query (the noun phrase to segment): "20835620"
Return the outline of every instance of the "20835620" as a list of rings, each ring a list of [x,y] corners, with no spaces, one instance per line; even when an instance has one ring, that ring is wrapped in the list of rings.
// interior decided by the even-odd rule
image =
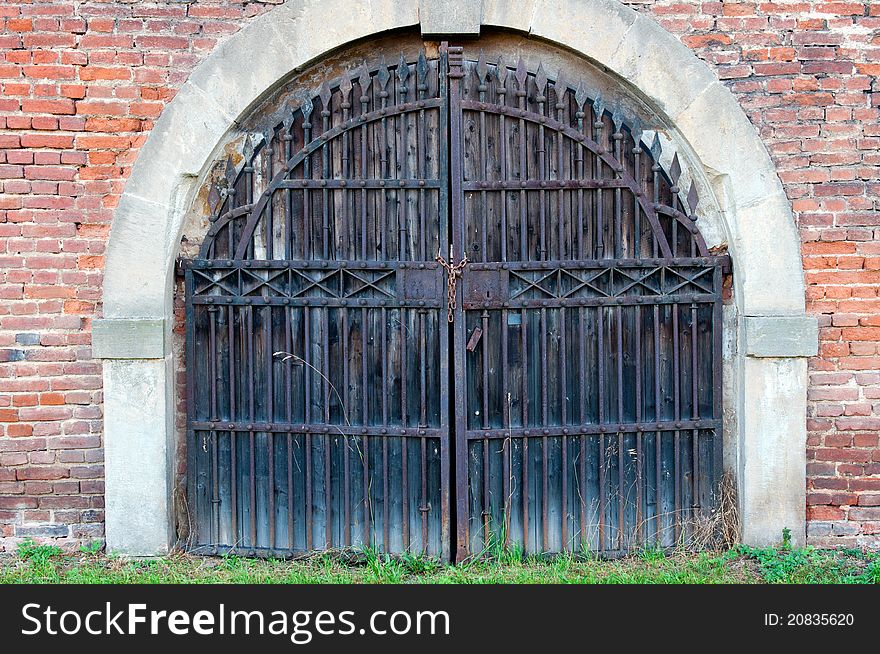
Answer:
[[[782,614],[772,613],[766,613],[764,616],[764,626],[827,626],[831,627],[838,626],[852,626],[854,623],[854,616],[850,613],[786,613]]]

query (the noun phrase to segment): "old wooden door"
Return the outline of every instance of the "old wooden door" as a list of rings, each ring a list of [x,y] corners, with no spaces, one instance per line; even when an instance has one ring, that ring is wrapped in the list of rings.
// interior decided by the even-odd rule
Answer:
[[[676,157],[667,176],[659,165],[659,142],[643,153],[639,124],[627,120],[619,107],[607,111],[600,96],[570,86],[559,76],[552,84],[541,66],[531,73],[520,60],[514,69],[485,60],[465,61],[460,50],[450,49],[451,222],[455,257],[469,259],[462,277],[461,303],[454,316],[457,558],[496,547],[518,546],[527,552],[596,551],[610,556],[644,544],[668,546],[694,537],[715,505],[720,467],[720,358],[722,257],[710,257],[694,222],[697,199],[692,187],[687,210],[682,204],[676,184],[681,172]]]
[[[447,97],[439,60],[419,60],[356,70],[353,76],[322,85],[316,95],[292,100],[283,123],[245,145],[244,166],[227,165],[228,178],[211,190],[213,223],[198,259],[186,263],[188,351],[190,503],[194,514],[194,544],[204,551],[280,555],[300,551],[370,545],[393,552],[414,551],[449,559],[449,362],[442,273],[434,255],[448,243]]]
[[[615,555],[639,544],[671,545],[693,536],[714,505],[720,469],[720,312],[723,257],[710,257],[694,223],[697,198],[691,187],[686,208],[680,200],[678,159],[665,172],[659,164],[659,141],[644,152],[640,126],[597,96],[524,66],[466,57],[462,48],[441,46],[438,57],[365,67],[293,102],[283,122],[246,145],[243,166],[227,165],[227,177],[214,185],[209,196],[214,221],[197,259],[186,262],[190,508],[193,546],[201,551],[282,554],[305,550],[365,546],[461,559],[497,547],[519,547],[528,552],[587,550]]]

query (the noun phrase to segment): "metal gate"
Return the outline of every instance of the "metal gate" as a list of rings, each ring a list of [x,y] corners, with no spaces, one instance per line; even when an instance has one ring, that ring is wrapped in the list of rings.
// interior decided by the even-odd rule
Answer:
[[[687,538],[714,506],[721,465],[720,318],[723,257],[711,257],[694,224],[697,198],[692,186],[682,205],[678,159],[662,171],[658,139],[644,152],[638,121],[605,109],[601,97],[517,65],[464,60],[462,48],[442,45],[438,57],[366,66],[290,103],[282,124],[247,141],[241,168],[227,161],[225,178],[214,181],[208,198],[213,221],[197,259],[185,260],[189,510],[196,551],[283,555],[301,551],[359,546],[461,559],[496,545],[519,545],[527,552],[586,550],[615,554],[641,544],[670,545]]]

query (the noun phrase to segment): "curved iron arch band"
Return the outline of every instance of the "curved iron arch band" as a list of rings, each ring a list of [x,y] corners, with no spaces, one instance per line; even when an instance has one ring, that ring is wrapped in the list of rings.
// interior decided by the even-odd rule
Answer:
[[[305,146],[295,155],[289,159],[264,190],[261,197],[254,207],[242,234],[234,259],[243,259],[258,222],[262,216],[263,211],[270,200],[274,192],[293,170],[309,156],[325,145],[353,129],[391,116],[408,114],[425,109],[440,108],[444,101],[438,98],[434,98],[396,105],[366,113],[350,119],[325,132]]]
[[[213,222],[207,233],[210,238],[204,241],[200,250],[201,257],[208,259],[213,258],[213,247],[215,243],[213,239],[226,225],[234,220],[250,213],[255,204],[249,203],[227,211],[219,215]]]
[[[599,158],[615,172],[628,190],[632,192],[649,221],[661,251],[664,257],[673,257],[672,253],[664,233],[657,219],[655,208],[652,204],[645,201],[643,193],[637,181],[628,173],[617,159],[612,156],[602,147],[584,134],[556,120],[544,115],[503,105],[474,101],[461,100],[461,108],[473,111],[486,111],[500,115],[508,116],[523,119],[533,124],[542,125],[566,136],[572,140],[580,143]]]
[[[671,257],[672,253],[668,241],[657,218],[658,212],[677,219],[692,235],[699,237],[699,233],[687,217],[671,207],[653,205],[645,200],[643,191],[638,183],[613,156],[597,143],[579,131],[547,116],[502,105],[475,101],[461,101],[461,108],[476,111],[486,111],[500,115],[523,119],[533,124],[542,125],[579,143],[599,158],[616,174],[623,187],[632,193],[648,220],[663,257]],[[400,104],[362,114],[337,125],[310,142],[284,164],[263,192],[258,202],[247,206],[252,208],[233,259],[243,259],[264,210],[274,193],[288,179],[288,175],[308,157],[322,147],[355,128],[381,120],[390,116],[402,115],[431,108],[440,108],[444,101],[438,98]],[[233,219],[245,214],[233,209],[234,214],[221,223],[219,219],[215,224],[214,235]],[[705,246],[700,237],[697,245],[704,251]],[[203,254],[208,251],[203,245]],[[206,241],[205,246],[212,242]]]
[[[665,205],[655,205],[654,207],[658,214],[666,215],[678,221],[678,223],[690,232],[699,250],[699,256],[706,257],[711,255],[699,230],[695,223],[695,219],[672,207]]]

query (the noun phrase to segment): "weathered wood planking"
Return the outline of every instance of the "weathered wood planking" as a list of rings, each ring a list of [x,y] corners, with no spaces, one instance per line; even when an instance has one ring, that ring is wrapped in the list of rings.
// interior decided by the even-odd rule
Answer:
[[[201,551],[282,554],[359,545],[462,559],[497,543],[521,545],[526,552],[590,550],[613,555],[637,545],[670,545],[688,537],[693,517],[713,508],[720,471],[720,340],[721,258],[710,256],[692,221],[696,198],[680,199],[677,158],[667,173],[657,165],[659,141],[645,151],[639,125],[600,99],[537,70],[466,58],[461,48],[443,46],[437,59],[365,67],[294,100],[284,122],[247,145],[243,167],[228,166],[226,187],[211,190],[213,224],[198,259],[186,262],[190,504],[195,523],[194,544]],[[469,259],[458,285],[452,325],[446,321],[446,278],[436,254],[457,263]]]
[[[466,520],[467,540],[458,553],[479,553],[494,543],[520,544],[527,553],[578,550],[618,553],[637,545],[671,545],[685,538],[695,512],[711,509],[719,472],[720,428],[718,408],[716,311],[721,299],[719,260],[712,260],[681,203],[674,183],[642,148],[639,126],[625,123],[618,111],[560,81],[549,81],[543,70],[526,71],[521,63],[499,66],[482,58],[463,61],[450,111],[461,113],[461,193],[450,200],[463,206],[452,232],[460,234],[461,253],[472,261],[465,273],[462,339],[480,330],[479,342],[459,363],[456,385],[466,397],[465,435],[457,434],[457,456],[467,457],[467,480],[459,480],[459,520]],[[665,214],[654,206],[669,206],[673,211]]]

